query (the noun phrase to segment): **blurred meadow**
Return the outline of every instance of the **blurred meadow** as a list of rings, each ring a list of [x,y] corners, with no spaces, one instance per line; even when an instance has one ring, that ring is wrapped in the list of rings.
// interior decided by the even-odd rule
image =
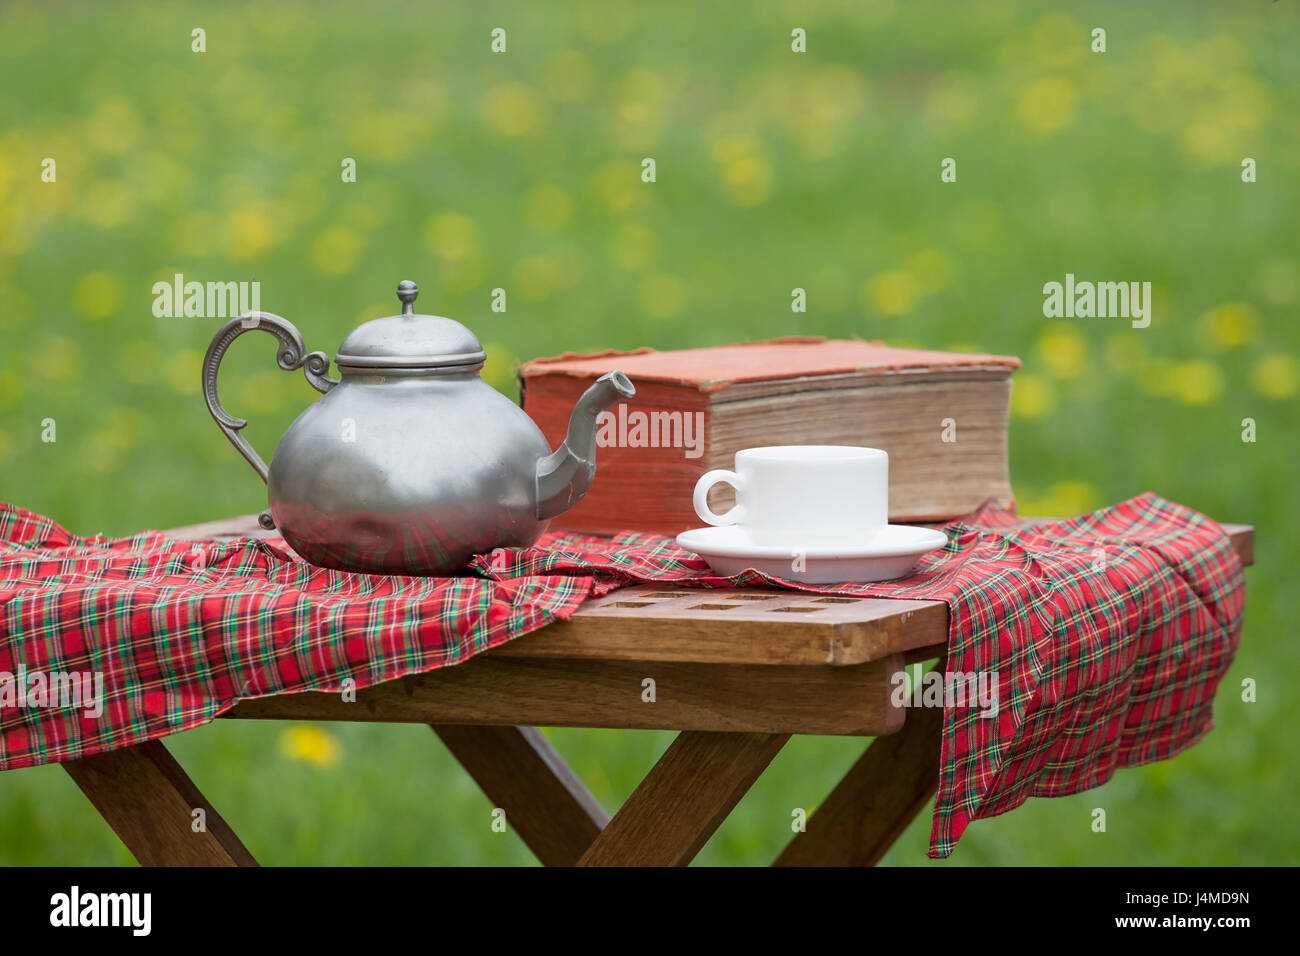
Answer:
[[[422,310],[462,319],[488,347],[487,379],[512,396],[517,362],[570,350],[698,346],[803,333],[1020,355],[1012,419],[1012,479],[1025,514],[1075,514],[1149,490],[1259,531],[1242,648],[1218,695],[1215,731],[1178,759],[1120,773],[1106,787],[974,823],[947,864],[1284,864],[1300,857],[1300,825],[1294,812],[1298,663],[1289,578],[1299,500],[1296,463],[1300,278],[1300,17],[1293,3],[872,3],[219,4],[8,3],[0,17],[0,499],[47,514],[75,532],[121,534],[260,510],[263,485],[210,421],[200,391],[199,361],[221,319],[154,318],[152,284],[161,280],[260,281],[262,307],[296,323],[310,348],[332,352],[358,322],[397,311],[396,281],[416,279]],[[533,859],[516,835],[491,832],[490,805],[432,734],[423,727],[219,723],[168,740],[169,747],[264,864],[525,864]],[[58,766],[0,774],[0,864],[116,864],[131,858]],[[812,811],[864,747],[859,739],[795,738],[698,857],[709,864],[768,863],[789,838],[792,807]],[[269,337],[248,336],[226,358],[221,395],[262,455],[315,395],[300,375],[279,372]],[[668,744],[671,734],[568,730],[550,733],[577,773],[612,811]],[[1155,315],[1146,330],[1119,319],[1044,319],[1042,286],[1069,273],[1082,279],[1151,281]],[[884,862],[923,865],[929,813],[922,813]],[[492,28],[507,29],[507,53],[489,51]],[[1107,29],[1107,53],[1090,52],[1092,28]],[[808,312],[791,313],[792,288],[807,289]],[[1092,808],[1107,809],[1108,833],[1091,832]],[[940,182],[942,158],[957,159],[957,182]],[[792,28],[807,30],[807,53],[791,52]],[[657,182],[641,182],[642,158],[656,159]],[[508,311],[490,311],[495,287],[508,290]],[[1258,162],[1258,182],[1242,182],[1242,158]],[[1246,677],[1258,681],[1258,702],[1240,700]],[[193,29],[206,30],[206,53],[191,52]],[[56,181],[41,181],[43,159],[56,160]],[[356,182],[341,181],[344,159],[356,160]],[[1257,441],[1241,440],[1245,418],[1256,422]]]

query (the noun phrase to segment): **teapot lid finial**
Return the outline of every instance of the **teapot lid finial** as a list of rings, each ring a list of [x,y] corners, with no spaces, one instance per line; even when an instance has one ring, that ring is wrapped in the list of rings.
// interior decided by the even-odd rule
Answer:
[[[413,304],[420,290],[414,281],[402,280],[397,287],[397,295],[403,304],[401,315],[388,316],[365,322],[350,333],[341,344],[335,360],[341,370],[356,369],[443,369],[473,371],[482,365],[486,357],[483,347],[475,335],[461,323],[449,318],[415,313]]]
[[[402,315],[414,315],[413,304],[419,293],[418,286],[414,281],[408,280],[403,280],[398,283],[397,295],[399,299],[403,304]]]

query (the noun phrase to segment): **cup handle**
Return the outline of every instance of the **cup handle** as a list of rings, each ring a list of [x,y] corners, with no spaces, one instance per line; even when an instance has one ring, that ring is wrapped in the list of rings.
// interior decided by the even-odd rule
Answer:
[[[724,469],[714,469],[703,474],[695,485],[693,497],[694,508],[700,519],[711,525],[720,526],[736,524],[745,518],[745,506],[738,500],[736,504],[724,514],[718,515],[711,510],[707,502],[708,495],[714,485],[719,482],[727,482],[737,491],[737,498],[744,488],[744,479],[737,473]]]

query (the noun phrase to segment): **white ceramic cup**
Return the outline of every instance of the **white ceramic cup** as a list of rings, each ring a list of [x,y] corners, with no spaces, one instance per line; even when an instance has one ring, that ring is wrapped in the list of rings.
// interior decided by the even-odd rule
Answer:
[[[694,487],[693,505],[700,518],[712,526],[736,525],[744,530],[755,544],[798,547],[810,547],[862,541],[888,524],[888,454],[882,450],[855,446],[792,445],[747,448],[735,453],[735,470],[715,469],[703,474]],[[720,516],[708,506],[708,493],[717,482],[729,483],[736,491],[736,505]]]

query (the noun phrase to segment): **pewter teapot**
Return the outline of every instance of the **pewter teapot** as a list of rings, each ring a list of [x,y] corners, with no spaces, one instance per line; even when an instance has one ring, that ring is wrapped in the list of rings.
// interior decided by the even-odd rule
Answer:
[[[521,408],[479,378],[486,354],[472,331],[453,319],[414,313],[417,285],[405,280],[397,286],[403,314],[365,322],[346,337],[334,359],[342,378],[329,378],[329,359],[322,351],[307,353],[300,332],[288,321],[268,312],[250,312],[225,324],[210,344],[203,363],[203,387],[208,408],[221,430],[267,483],[269,508],[258,517],[264,529],[277,528],[290,546],[309,562],[333,569],[394,574],[445,574],[462,570],[471,556],[502,546],[529,546],[545,529],[549,520],[579,502],[595,475],[596,416],[636,391],[622,371],[605,373],[576,401],[564,442],[553,453],[542,433]],[[240,432],[248,423],[227,413],[217,397],[217,375],[224,353],[238,336],[255,328],[279,339],[278,365],[287,372],[302,368],[309,383],[324,394],[299,416],[280,439],[269,468]]]

